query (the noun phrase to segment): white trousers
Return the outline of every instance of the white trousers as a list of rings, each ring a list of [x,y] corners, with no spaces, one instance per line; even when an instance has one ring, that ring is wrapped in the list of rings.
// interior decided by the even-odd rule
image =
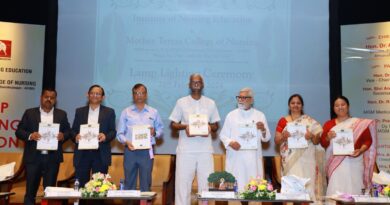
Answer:
[[[196,173],[197,178],[198,188],[198,192],[208,189],[208,184],[207,179],[209,175],[214,171],[214,166],[213,157],[212,153],[178,153],[176,156],[176,163],[175,196],[175,205],[191,205],[191,194],[192,184]]]

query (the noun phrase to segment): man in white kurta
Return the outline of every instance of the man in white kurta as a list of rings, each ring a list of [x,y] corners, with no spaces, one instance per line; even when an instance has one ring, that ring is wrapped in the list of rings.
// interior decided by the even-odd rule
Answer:
[[[271,137],[265,115],[260,111],[257,110],[252,107],[253,103],[253,91],[249,88],[243,88],[237,97],[238,103],[238,108],[232,111],[227,115],[222,129],[220,133],[220,138],[226,149],[226,165],[225,170],[233,174],[237,180],[239,191],[243,191],[246,184],[248,184],[251,178],[255,178],[258,177],[263,178],[263,172],[262,149],[261,142],[268,142]],[[254,132],[257,139],[257,149],[241,149],[238,137],[242,135],[242,126],[252,126],[255,130]]]
[[[192,183],[196,173],[198,182],[198,191],[206,190],[208,187],[207,177],[214,171],[212,139],[211,140],[210,132],[216,132],[218,128],[218,122],[220,119],[215,102],[211,99],[200,94],[203,88],[203,79],[198,73],[190,76],[189,86],[191,90],[191,95],[180,98],[177,102],[169,118],[172,121],[171,126],[173,130],[179,130],[179,139],[176,154],[176,168],[175,191],[175,204],[180,205],[187,205],[191,204],[191,193]],[[192,114],[203,114],[207,115],[209,124],[209,134],[205,136],[190,136],[188,128],[189,116]]]

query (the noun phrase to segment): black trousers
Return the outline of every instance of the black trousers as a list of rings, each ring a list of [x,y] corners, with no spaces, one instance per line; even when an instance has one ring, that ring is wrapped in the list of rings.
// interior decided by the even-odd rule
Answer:
[[[36,161],[32,163],[25,163],[26,173],[26,192],[24,198],[24,205],[35,205],[35,199],[40,183],[42,177],[43,179],[43,184],[44,188],[48,186],[56,186],[57,177],[59,168],[59,162],[50,162],[48,154],[41,154]]]
[[[103,165],[102,161],[100,157],[100,152],[97,150],[82,150],[83,153],[79,163],[75,168],[75,178],[79,180],[80,185],[80,189],[82,187],[90,180],[91,176],[91,171],[93,175],[93,173],[100,172],[106,174],[107,174],[108,170],[108,165]]]

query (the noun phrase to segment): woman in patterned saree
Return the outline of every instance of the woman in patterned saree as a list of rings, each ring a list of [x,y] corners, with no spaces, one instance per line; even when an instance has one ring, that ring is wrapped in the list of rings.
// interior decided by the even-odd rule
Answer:
[[[360,194],[362,189],[370,186],[376,157],[376,141],[377,137],[376,132],[376,125],[375,120],[354,118],[349,115],[349,102],[347,98],[343,96],[340,96],[334,101],[333,110],[336,115],[336,118],[328,121],[324,124],[323,130],[324,129],[321,139],[321,144],[326,150],[326,170],[328,181],[327,196],[334,195],[338,192],[352,194]],[[337,131],[351,129],[353,133],[354,150],[351,155],[333,155],[333,146],[332,141],[336,136]]]
[[[323,187],[325,179],[323,174],[324,154],[324,150],[319,146],[315,146],[319,143],[322,130],[321,125],[315,120],[309,116],[304,114],[303,109],[304,103],[302,97],[298,94],[294,94],[288,99],[289,114],[286,116],[280,119],[277,125],[275,137],[275,143],[280,146],[280,152],[282,160],[282,176],[293,175],[304,178],[310,178],[309,184],[306,187],[309,192],[311,199],[317,202],[323,194]],[[306,127],[306,132],[304,136],[308,146],[305,148],[288,148],[288,138],[292,136],[287,130],[287,123],[302,125]]]

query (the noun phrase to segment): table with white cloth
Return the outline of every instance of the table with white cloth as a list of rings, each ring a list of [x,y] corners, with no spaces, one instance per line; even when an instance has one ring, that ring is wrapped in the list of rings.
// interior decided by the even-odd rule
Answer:
[[[156,196],[158,194],[154,193],[153,195],[143,195],[141,191],[141,196],[134,196],[108,197],[75,197],[63,196],[48,197],[42,196],[41,199],[41,205],[62,205],[64,201],[73,200],[71,201],[84,200],[114,200],[135,201],[140,201],[140,205],[151,205],[153,200]]]
[[[219,201],[223,202],[234,201],[239,201],[242,203],[240,204],[246,205],[250,202],[259,202],[278,203],[292,203],[295,205],[305,205],[311,203],[313,203],[313,201],[309,200],[292,200],[294,199],[288,200],[250,200],[239,198],[209,198],[198,196],[198,198],[197,199],[202,202],[202,205],[208,205],[208,202],[211,201]]]
[[[381,201],[375,200],[377,199],[376,197],[372,197],[372,199],[370,200],[360,202],[356,202],[353,200],[348,200],[340,198],[333,198],[329,199],[332,200],[336,202],[336,205],[368,205],[385,204],[390,204],[390,200],[388,197],[387,200]]]

